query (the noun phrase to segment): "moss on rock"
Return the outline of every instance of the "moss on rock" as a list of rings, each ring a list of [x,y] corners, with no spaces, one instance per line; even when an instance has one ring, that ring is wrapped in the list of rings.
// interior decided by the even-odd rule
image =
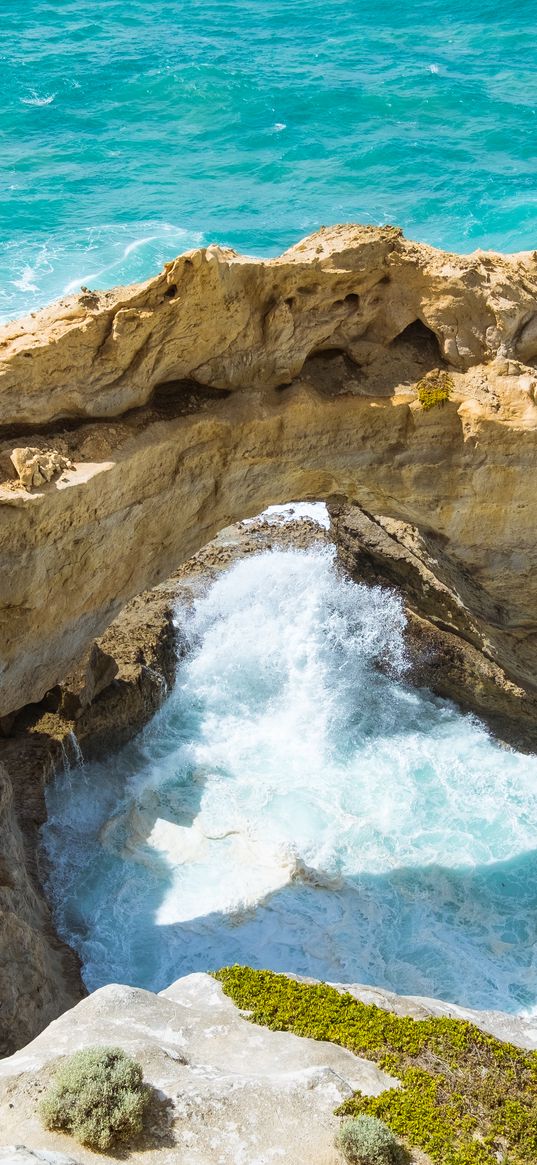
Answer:
[[[442,370],[433,370],[420,380],[416,385],[419,401],[425,411],[437,406],[445,404],[449,399],[454,388],[454,383],[452,377],[446,372]]]
[[[380,1118],[410,1146],[424,1150],[436,1165],[519,1165],[537,1165],[537,1055],[496,1039],[469,1022],[445,1017],[431,1017],[423,1020],[401,1017],[360,1001],[325,984],[305,984],[271,972],[236,966],[222,969],[215,975],[237,1006],[250,1012],[252,1021],[276,1030],[287,1030],[304,1037],[332,1041],[370,1059],[401,1080],[401,1087],[388,1090],[374,1098],[357,1093],[338,1110],[348,1116],[367,1114]]]

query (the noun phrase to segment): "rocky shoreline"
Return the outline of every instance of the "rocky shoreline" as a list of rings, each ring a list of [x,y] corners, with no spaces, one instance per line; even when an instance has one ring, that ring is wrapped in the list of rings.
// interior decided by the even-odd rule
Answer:
[[[499,739],[520,749],[532,749],[537,708],[523,692],[517,692],[480,646],[470,642],[468,628],[456,626],[461,611],[449,589],[439,585],[433,574],[413,552],[413,530],[376,521],[360,507],[330,504],[331,531],[308,519],[269,521],[263,517],[228,527],[164,583],[132,600],[91,649],[82,665],[38,705],[30,705],[3,725],[4,735],[0,742],[0,919],[3,925],[0,946],[0,1057],[13,1053],[85,994],[77,955],[58,938],[42,888],[44,875],[39,856],[39,829],[46,817],[45,788],[55,770],[111,753],[143,728],[159,707],[173,681],[182,646],[181,630],[173,616],[178,603],[190,603],[196,591],[239,558],[274,548],[304,548],[334,540],[342,569],[358,582],[388,586],[401,595],[407,619],[405,635],[410,661],[408,679],[479,715]],[[515,698],[519,700],[516,717],[512,711]]]
[[[0,741],[0,1000],[0,1057],[10,1055],[84,995],[77,956],[58,939],[42,888],[43,871],[39,866],[39,828],[46,818],[45,787],[55,770],[112,752],[126,742],[148,722],[165,697],[174,678],[177,659],[181,651],[181,633],[173,618],[177,603],[191,601],[194,591],[239,557],[275,547],[303,548],[326,540],[326,531],[313,521],[302,520],[281,525],[261,520],[226,529],[164,584],[133,599],[89,652],[84,663],[39,705],[29,706],[3,726],[6,734]]]

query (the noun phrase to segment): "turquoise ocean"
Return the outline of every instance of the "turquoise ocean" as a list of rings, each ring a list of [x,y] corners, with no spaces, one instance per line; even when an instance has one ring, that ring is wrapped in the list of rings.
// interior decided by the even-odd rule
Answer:
[[[83,284],[100,287],[147,277],[183,249],[214,240],[255,255],[273,256],[322,224],[350,221],[398,224],[413,238],[460,252],[482,247],[516,251],[537,245],[537,4],[532,0],[506,5],[493,0],[382,0],[164,0],[98,0],[2,0],[0,52],[1,121],[0,126],[0,319],[12,318]]]

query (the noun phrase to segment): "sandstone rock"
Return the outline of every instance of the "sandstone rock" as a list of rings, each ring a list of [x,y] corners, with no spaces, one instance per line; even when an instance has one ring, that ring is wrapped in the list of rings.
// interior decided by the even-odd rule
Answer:
[[[460,616],[459,636],[471,623],[492,664],[523,694],[536,692],[537,572],[532,471],[537,451],[537,410],[526,377],[533,379],[533,319],[536,314],[537,263],[536,254],[451,256],[408,242],[393,228],[336,227],[321,231],[274,261],[249,260],[219,247],[188,253],[145,284],[64,302],[0,331],[0,422],[47,426],[47,446],[61,448],[76,466],[45,490],[30,492],[8,480],[0,490],[0,716],[8,715],[61,683],[130,598],[166,578],[222,528],[279,501],[341,497],[373,514],[417,529],[435,577],[453,593]],[[422,409],[415,385],[430,371],[451,364],[451,399],[442,407]],[[87,419],[53,435],[50,425],[58,416]],[[0,461],[13,446],[0,444]],[[114,415],[117,421],[86,421]]]
[[[42,450],[30,447],[14,448],[10,456],[11,461],[17,472],[21,485],[27,490],[39,487],[48,482],[68,468],[74,468],[71,462],[55,450]]]
[[[81,991],[75,971],[77,960],[54,935],[48,906],[39,891],[34,872],[35,856],[27,851],[14,796],[12,780],[4,765],[0,765],[0,1057],[20,1045],[57,1016],[62,1007],[71,1005],[81,997]]]
[[[39,827],[46,817],[44,789],[54,769],[78,760],[81,746],[85,756],[99,755],[127,741],[157,710],[173,678],[176,659],[176,632],[171,618],[176,587],[172,584],[131,601],[100,644],[95,644],[78,675],[80,688],[61,689],[55,712],[42,707],[27,708],[11,727],[10,739],[0,743],[0,877],[0,1056],[6,1055],[29,1040],[84,994],[77,957],[59,940],[54,931],[49,908],[42,891],[37,856]],[[71,713],[76,714],[76,739],[72,731]],[[106,683],[111,676],[118,676],[112,690]]]
[[[386,346],[418,319],[435,335],[442,356],[456,368],[465,369],[500,356],[525,361],[537,356],[537,260],[533,251],[509,257],[480,251],[468,256],[447,254],[406,240],[398,229],[391,227],[336,226],[325,228],[273,260],[255,260],[218,246],[191,251],[166,265],[162,273],[144,283],[93,296],[83,293],[0,329],[0,424],[44,424],[61,417],[111,417],[147,404],[156,385],[188,378],[217,389],[265,390],[289,382],[300,373],[307,358],[319,350],[337,348],[352,355],[358,345],[375,343]]]
[[[75,720],[81,715],[82,711],[92,703],[98,695],[110,685],[118,673],[118,664],[112,656],[103,651],[99,645],[94,643],[76,670],[64,680],[61,686],[61,711],[66,718]]]
[[[405,635],[411,662],[408,678],[417,684],[455,701],[464,709],[477,713],[500,738],[518,747],[533,751],[537,746],[537,694],[530,688],[522,688],[511,681],[505,672],[490,656],[486,626],[479,620],[474,620],[451,585],[449,563],[442,561],[443,549],[436,547],[433,554],[415,528],[409,524],[367,514],[360,507],[333,504],[330,508],[333,534],[341,563],[353,579],[371,585],[388,585],[399,592],[403,600],[407,619]]]

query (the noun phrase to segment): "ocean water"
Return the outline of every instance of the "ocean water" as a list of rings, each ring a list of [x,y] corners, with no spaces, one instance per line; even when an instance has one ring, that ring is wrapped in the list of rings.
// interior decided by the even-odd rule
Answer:
[[[49,890],[59,931],[80,953],[88,988],[119,981],[159,990],[185,973],[236,961],[338,981],[361,981],[403,992],[431,995],[469,1006],[530,1013],[537,1005],[537,759],[500,747],[472,717],[407,683],[401,604],[391,592],[357,585],[337,574],[331,547],[303,551],[273,551],[240,561],[199,593],[192,609],[178,611],[191,648],[181,663],[174,691],[146,730],[110,761],[64,772],[48,789],[43,844],[49,867]]]
[[[537,7],[534,0],[503,6],[492,0],[383,0],[194,0],[98,0],[2,0],[0,42],[0,319],[14,317],[82,285],[101,287],[147,277],[180,250],[214,240],[256,255],[274,255],[323,223],[346,221],[400,224],[411,237],[462,252],[483,246],[512,251],[537,246],[537,195],[535,177],[537,146]]]

